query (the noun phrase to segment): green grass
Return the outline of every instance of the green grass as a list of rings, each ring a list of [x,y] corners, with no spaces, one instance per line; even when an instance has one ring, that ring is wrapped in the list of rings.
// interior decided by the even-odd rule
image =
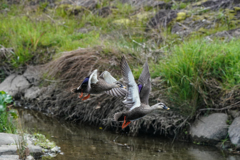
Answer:
[[[239,39],[230,41],[229,43],[217,40],[210,42],[201,38],[200,40],[196,40],[186,41],[179,45],[175,45],[167,50],[165,54],[166,58],[159,61],[159,63],[154,66],[154,72],[151,76],[156,77],[162,76],[168,87],[168,92],[169,98],[178,103],[179,109],[187,114],[193,114],[200,105],[203,100],[205,96],[208,96],[208,91],[207,81],[212,80],[216,81],[223,92],[234,88],[239,85],[240,81],[240,51],[238,48],[240,41]]]
[[[113,14],[106,18],[101,17],[93,14],[88,11],[84,11],[79,17],[67,14],[64,8],[57,8],[57,11],[50,10],[47,14],[42,12],[41,5],[36,13],[31,12],[30,14],[26,14],[20,11],[17,7],[21,8],[21,6],[15,6],[13,5],[9,6],[10,11],[6,14],[0,14],[1,21],[0,30],[0,44],[6,47],[12,47],[16,50],[11,59],[7,61],[17,68],[17,67],[30,63],[34,56],[39,56],[41,49],[46,52],[50,49],[55,51],[57,53],[64,51],[68,51],[76,49],[80,47],[83,48],[92,47],[98,45],[104,45],[105,41],[114,42],[118,42],[118,38],[121,36],[121,32],[127,29],[129,27],[127,26],[116,25],[112,22],[117,19],[126,18],[133,10],[130,5],[123,5],[117,4],[117,8],[113,10]],[[114,40],[109,40],[100,36],[102,35],[106,35],[116,30],[119,30],[118,35]],[[95,28],[87,33],[79,33],[78,30],[86,25]],[[50,55],[42,54],[41,52],[42,61],[38,61],[37,63],[45,63],[49,59]],[[142,21],[134,21],[134,26],[142,26]]]

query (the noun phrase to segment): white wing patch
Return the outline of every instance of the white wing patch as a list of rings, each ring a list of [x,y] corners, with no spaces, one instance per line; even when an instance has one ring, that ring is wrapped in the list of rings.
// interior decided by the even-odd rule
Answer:
[[[133,76],[132,72],[130,72],[132,71],[128,72],[128,78],[129,76],[128,83],[128,91],[129,93],[125,103],[129,100],[132,100],[130,101],[134,103],[133,104],[131,108],[130,107],[130,111],[137,107],[139,107],[141,104],[139,95],[138,91],[138,87]]]
[[[108,71],[104,71],[100,76],[102,78],[108,83],[111,84],[117,81]]]
[[[97,75],[97,70],[98,69],[94,70],[92,74],[90,75],[88,83],[88,89],[90,92],[91,86],[91,84],[96,84],[98,82]]]

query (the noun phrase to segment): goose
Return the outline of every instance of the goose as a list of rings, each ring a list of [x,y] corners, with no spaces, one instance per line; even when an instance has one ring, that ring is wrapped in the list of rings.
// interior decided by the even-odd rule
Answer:
[[[123,121],[122,128],[123,129],[128,126],[131,122],[141,118],[152,112],[156,110],[160,110],[164,109],[168,110],[171,108],[168,108],[165,104],[161,102],[156,104],[152,106],[149,106],[149,101],[148,103],[149,98],[149,94],[151,90],[150,76],[148,64],[147,61],[144,65],[144,68],[140,76],[138,82],[138,86],[136,83],[134,77],[130,68],[124,56],[123,56],[121,60],[121,68],[123,77],[125,82],[127,83],[128,93],[125,100],[122,102],[126,105],[124,106],[130,109],[129,110],[124,112],[118,112],[114,114],[114,120],[117,121]]]
[[[81,93],[78,97],[83,99],[81,100],[85,100],[89,98],[90,96],[90,94],[96,94],[105,93],[112,96],[117,97],[122,97],[126,96],[127,92],[126,87],[124,86],[113,77],[108,71],[104,71],[98,78],[97,76],[97,72],[98,70],[96,69],[88,76],[83,80],[80,86],[75,89],[72,90],[73,93]],[[83,93],[87,93],[89,94],[85,97],[83,97]]]

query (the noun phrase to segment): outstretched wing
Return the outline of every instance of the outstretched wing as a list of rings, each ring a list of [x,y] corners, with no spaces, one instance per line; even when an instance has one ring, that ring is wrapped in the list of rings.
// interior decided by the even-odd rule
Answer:
[[[105,71],[98,77],[104,79],[107,83],[111,84],[117,82],[117,80],[107,71]]]
[[[121,88],[114,88],[108,91],[105,91],[106,94],[116,97],[125,97],[128,92],[124,87],[123,84]],[[117,83],[121,83],[117,81],[108,71],[104,71],[100,76],[99,78],[101,78],[105,81],[110,84]]]
[[[91,88],[91,84],[96,84],[98,82],[97,75],[97,69],[93,71],[89,78],[88,83],[88,89],[87,87],[88,92],[89,92]]]
[[[124,103],[126,107],[130,108],[130,110],[132,110],[137,107],[140,107],[141,104],[139,94],[138,87],[135,81],[134,77],[128,64],[124,56],[123,56],[121,60],[121,68],[123,77],[125,82],[127,83],[128,87],[128,93],[126,99],[122,102]]]
[[[138,80],[138,85],[140,97],[141,103],[147,104],[148,106],[149,102],[149,96],[151,89],[151,79],[149,71],[149,67],[147,61],[146,61],[144,65],[144,67],[142,72]]]

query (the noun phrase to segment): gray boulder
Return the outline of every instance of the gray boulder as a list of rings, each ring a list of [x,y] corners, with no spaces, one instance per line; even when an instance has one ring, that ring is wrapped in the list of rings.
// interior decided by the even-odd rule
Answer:
[[[0,160],[19,160],[19,156],[17,155],[0,155]],[[26,159],[27,160],[33,160],[35,159],[31,156],[27,156]]]
[[[137,8],[144,7],[149,7],[158,8],[165,9],[169,9],[171,8],[171,4],[168,4],[163,1],[153,0],[120,0],[120,2],[124,4],[125,3],[129,4]]]
[[[16,157],[12,155],[17,155],[17,143],[21,137],[17,135],[4,133],[0,133],[0,160],[3,159],[13,159]],[[42,151],[43,149],[39,146],[34,146],[30,140],[27,140],[28,147],[30,152],[30,154],[34,156],[34,158],[41,158],[39,157],[43,154]]]
[[[42,74],[41,70],[42,72],[42,66],[36,66],[28,65],[26,70],[23,75],[31,84],[38,85]]]
[[[213,35],[214,36],[218,37],[223,38],[226,40],[232,40],[234,38],[239,38],[240,36],[240,28],[235,28],[237,29],[234,29],[226,31],[219,32]]]
[[[68,4],[74,6],[79,6],[83,7],[87,9],[90,9],[91,10],[96,8],[97,4],[97,0],[62,0],[61,3],[62,4]]]
[[[240,117],[240,111],[236,110],[232,110],[228,111],[228,113],[229,114],[234,118]]]
[[[28,89],[27,89],[25,93],[24,98],[28,100],[32,100],[35,99],[43,93],[46,89],[41,89],[38,87],[32,87]]]
[[[13,74],[9,76],[0,84],[0,91],[2,90],[6,92],[11,95],[11,96],[16,97],[17,94],[20,93],[24,92],[28,87],[29,89],[30,84],[23,75],[19,75]]]
[[[168,24],[174,20],[177,16],[178,11],[170,10],[159,10],[161,11],[157,12],[155,16],[150,19],[150,20],[147,24],[146,31],[149,31],[151,29],[157,29],[163,27],[167,27]]]
[[[202,117],[194,122],[190,128],[190,134],[193,141],[196,141],[204,143],[210,143],[215,144],[219,141],[226,138],[228,133],[228,125],[226,124],[227,118],[228,120],[228,115],[223,113],[213,113],[215,114],[210,114],[212,115]]]
[[[18,136],[16,135],[4,133],[0,133],[0,146],[3,145],[14,144],[17,137],[18,139]]]
[[[228,132],[230,139],[232,143],[238,146],[240,146],[240,117],[237,117],[237,119],[236,117],[230,126]]]

